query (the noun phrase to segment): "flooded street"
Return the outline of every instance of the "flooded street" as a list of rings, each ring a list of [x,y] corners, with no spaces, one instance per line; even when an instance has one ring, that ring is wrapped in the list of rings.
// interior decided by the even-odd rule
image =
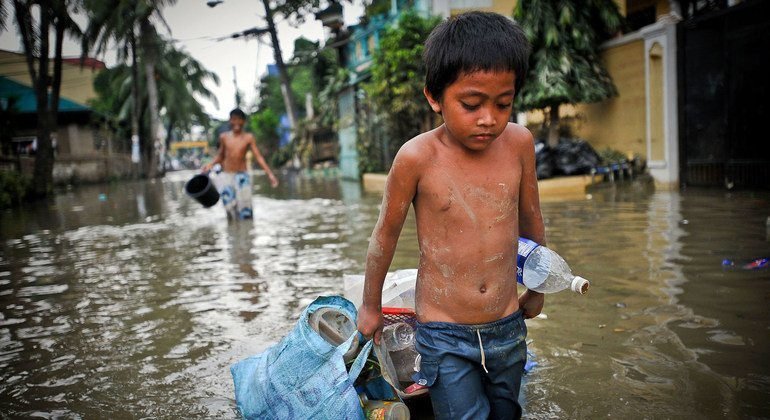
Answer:
[[[283,175],[279,188],[271,189],[263,176],[255,177],[255,220],[229,224],[221,206],[206,210],[183,194],[182,187],[191,172],[179,172],[157,182],[132,182],[83,187],[60,193],[52,202],[0,213],[0,417],[87,418],[237,418],[229,365],[263,350],[290,330],[301,310],[319,294],[342,294],[342,275],[362,273],[367,243],[379,211],[380,195],[361,191],[359,184],[321,176]],[[585,199],[567,201],[545,200],[542,204],[549,244],[567,260],[575,272],[591,280],[592,288],[585,297],[566,292],[546,297],[545,319],[528,320],[530,345],[538,365],[525,381],[525,418],[727,418],[770,417],[770,269],[744,270],[739,265],[759,257],[770,257],[770,232],[765,222],[770,215],[770,192],[691,190],[678,193],[652,191],[638,184],[617,188],[600,188]],[[414,218],[409,215],[391,269],[416,268],[418,256]],[[734,269],[721,267],[725,258],[736,261]]]

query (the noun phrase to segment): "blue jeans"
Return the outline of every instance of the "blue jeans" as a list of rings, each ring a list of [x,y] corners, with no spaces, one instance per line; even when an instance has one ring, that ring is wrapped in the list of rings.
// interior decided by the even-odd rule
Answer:
[[[417,350],[421,357],[420,370],[413,378],[419,384],[429,386],[435,419],[487,419],[520,418],[522,413],[518,398],[527,357],[526,342],[527,329],[520,310],[511,315],[487,324],[471,325],[437,322],[417,323],[415,338]]]

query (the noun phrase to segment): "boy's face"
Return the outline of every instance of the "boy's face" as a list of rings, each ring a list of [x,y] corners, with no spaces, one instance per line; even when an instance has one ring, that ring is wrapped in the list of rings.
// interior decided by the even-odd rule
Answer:
[[[238,133],[242,131],[245,120],[244,119],[234,115],[230,117],[229,121],[231,128],[232,131]]]
[[[486,149],[505,129],[510,118],[514,96],[515,76],[513,72],[480,71],[471,73],[462,73],[455,82],[446,87],[442,99],[436,100],[426,89],[425,94],[433,110],[442,114],[446,127],[452,138],[470,150],[479,151]]]

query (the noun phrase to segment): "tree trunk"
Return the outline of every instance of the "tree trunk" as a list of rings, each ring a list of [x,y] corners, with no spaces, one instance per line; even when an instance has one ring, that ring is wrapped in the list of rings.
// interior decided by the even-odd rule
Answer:
[[[547,142],[548,146],[553,148],[557,146],[559,142],[559,123],[560,119],[559,114],[559,105],[552,105],[549,109],[549,121],[547,133]]]
[[[140,123],[141,105],[139,86],[139,73],[137,52],[136,39],[132,28],[129,38],[130,47],[132,56],[131,68],[132,76],[132,81],[131,92],[133,100],[131,118],[131,134],[132,146],[135,142],[141,145]],[[141,152],[139,155],[140,160],[137,163],[141,166]],[[145,177],[147,172],[142,172]]]
[[[64,35],[64,24],[58,16],[54,23],[55,35],[53,73],[52,77],[48,78],[48,63],[41,63],[40,74],[46,73],[46,80],[51,80],[51,92],[49,96],[47,86],[43,90],[42,98],[44,103],[43,112],[38,112],[39,122],[36,159],[35,159],[34,192],[36,196],[46,196],[53,190],[53,170],[55,162],[55,157],[51,135],[58,127],[58,114],[61,82],[62,78],[62,55]],[[46,13],[41,13],[41,22],[42,16]],[[47,30],[41,33],[47,34]],[[46,56],[48,48],[46,44]],[[41,46],[41,58],[43,49]],[[45,3],[40,6],[46,7]]]
[[[147,86],[149,121],[150,119],[149,135],[145,144],[145,156],[146,160],[145,165],[147,169],[146,174],[148,178],[156,178],[159,174],[158,169],[157,146],[157,138],[159,125],[158,98],[157,84],[155,77],[155,64],[157,57],[156,38],[154,29],[148,20],[141,21],[141,40],[146,81]]]
[[[274,58],[279,73],[279,77],[281,85],[281,90],[292,134],[295,130],[298,118],[292,95],[290,84],[290,79],[285,65],[283,61],[279,42],[276,29],[273,18],[273,13],[268,0],[262,0],[265,10],[268,29],[270,35],[273,48]]]
[[[52,22],[50,13],[46,13],[51,5],[46,1],[40,1],[40,24],[37,34],[31,25],[32,19],[29,8],[20,2],[14,2],[18,26],[21,34],[28,66],[36,96],[36,104],[38,121],[36,145],[36,151],[31,194],[36,197],[44,197],[52,190],[53,151],[51,145],[51,132],[53,124],[48,93],[49,78],[49,31]],[[35,38],[39,39],[38,51],[35,48]],[[38,68],[34,69],[37,63]]]

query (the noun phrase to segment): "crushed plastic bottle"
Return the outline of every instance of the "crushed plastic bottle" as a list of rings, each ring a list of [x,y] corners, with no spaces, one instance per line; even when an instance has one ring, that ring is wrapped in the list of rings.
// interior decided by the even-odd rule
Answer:
[[[384,327],[382,334],[382,339],[384,340],[386,348],[390,351],[399,351],[414,345],[414,330],[410,325],[405,322],[398,322]]]

